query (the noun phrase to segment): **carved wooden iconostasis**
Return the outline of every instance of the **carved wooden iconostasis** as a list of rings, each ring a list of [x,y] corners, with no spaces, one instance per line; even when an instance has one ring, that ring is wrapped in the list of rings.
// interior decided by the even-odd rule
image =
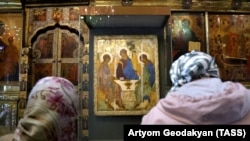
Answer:
[[[6,62],[5,66],[12,65],[6,68],[14,68],[13,74],[3,73],[11,70],[0,71],[0,86],[3,95],[18,97],[19,101],[8,99],[1,99],[0,106],[0,111],[3,112],[7,111],[11,117],[17,117],[6,120],[0,120],[0,126],[8,130],[1,130],[0,134],[9,132],[14,129],[15,124],[25,108],[27,95],[39,78],[52,75],[64,77],[68,79],[74,84],[78,91],[80,101],[78,125],[78,140],[114,140],[121,139],[123,134],[122,127],[125,124],[137,124],[141,121],[141,116],[151,109],[160,97],[164,97],[168,87],[171,83],[168,79],[168,69],[174,59],[174,57],[180,49],[182,37],[179,33],[187,24],[197,37],[197,40],[190,40],[187,50],[196,49],[204,51],[216,57],[222,80],[228,80],[239,81],[249,86],[250,75],[249,70],[249,36],[250,26],[249,13],[219,12],[210,12],[188,9],[176,10],[170,11],[169,7],[161,6],[138,6],[141,2],[133,3],[137,6],[120,6],[120,0],[118,6],[82,6],[76,7],[70,6],[64,7],[59,5],[52,7],[39,6],[37,7],[30,6],[25,8],[25,16],[21,14],[0,14],[0,27],[4,23],[5,31],[1,38],[0,51],[0,63]],[[152,93],[150,98],[154,100],[152,106],[136,109],[135,103],[136,97],[128,96],[136,93],[130,91],[131,87],[125,85],[130,85],[121,77],[114,79],[115,84],[122,86],[122,90],[123,98],[127,100],[120,109],[117,105],[114,106],[107,104],[106,94],[102,92],[98,86],[98,72],[104,59],[110,55],[110,62],[107,63],[111,69],[111,73],[116,74],[116,65],[121,57],[119,55],[123,47],[132,59],[139,74],[143,76],[143,63],[140,62],[140,56],[144,52],[148,58],[152,60],[156,65],[157,77],[156,81],[157,85]],[[11,63],[6,63],[7,58],[1,59],[8,51],[1,51],[6,46],[15,46],[17,50],[11,50],[19,55],[9,56],[13,58]],[[138,42],[150,37],[150,39],[142,43]],[[146,47],[146,45],[153,43],[150,47]],[[131,43],[137,47],[130,47]],[[139,102],[144,102],[141,98]],[[120,41],[124,43],[116,43]],[[132,49],[136,49],[137,53]]]
[[[92,0],[26,0],[22,1],[14,0],[6,0],[6,4],[0,2],[0,60],[0,111],[4,116],[0,118],[0,136],[13,131],[18,120],[22,115],[25,108],[28,94],[37,80],[45,76],[53,75],[67,78],[74,84],[78,91],[80,101],[78,125],[78,140],[121,140],[123,135],[122,128],[124,124],[139,124],[142,117],[157,101],[159,97],[164,97],[171,83],[168,77],[168,70],[177,53],[181,50],[183,36],[179,36],[180,31],[184,28],[184,24],[188,22],[198,40],[192,40],[188,43],[189,47],[185,51],[196,49],[207,52],[216,58],[222,79],[227,80],[239,81],[247,86],[250,86],[249,56],[250,26],[249,8],[250,2],[243,0],[238,7],[233,7],[231,1],[224,0],[214,1],[205,1],[201,0],[193,1],[186,9],[181,0],[152,0],[148,1],[140,0],[135,0],[127,5],[119,0]],[[152,37],[158,42],[154,46],[153,51],[159,50],[156,54],[147,56],[157,64],[156,68],[158,77],[156,89],[152,92],[151,98],[154,102],[151,106],[137,110],[134,104],[136,97],[126,96],[132,93],[123,88],[123,98],[131,101],[125,101],[124,109],[117,109],[107,104],[105,94],[101,92],[95,93],[99,90],[97,78],[97,73],[105,54],[112,56],[108,64],[112,69],[111,73],[115,73],[115,64],[119,57],[119,51],[115,53],[111,51],[119,44],[110,43],[108,47],[96,44],[97,40],[116,41],[121,37],[126,43],[128,38],[133,38],[137,50],[147,51],[147,47],[143,48],[138,47],[141,37]],[[137,57],[142,53],[130,51],[128,45],[127,50],[132,57],[138,72],[142,76],[143,65]],[[14,11],[7,14],[6,9],[10,9]],[[17,3],[25,3],[24,10],[22,5]],[[119,83],[126,81],[115,81]],[[1,27],[4,26],[4,33]],[[237,12],[246,10],[247,12]]]
[[[25,41],[25,47],[23,50],[29,52],[28,59],[28,63],[29,69],[27,79],[28,85],[27,94],[32,88],[39,79],[46,76],[60,76],[65,78],[71,81],[75,86],[78,91],[80,101],[79,105],[81,105],[79,108],[80,113],[78,121],[78,131],[77,129],[78,136],[78,140],[81,140],[83,136],[88,136],[86,125],[87,123],[86,118],[87,120],[88,105],[86,99],[88,99],[88,88],[84,86],[83,80],[88,82],[88,75],[85,74],[87,69],[86,63],[88,63],[88,50],[86,49],[87,45],[85,44],[86,40],[84,36],[88,35],[88,31],[84,30],[84,24],[80,23],[79,16],[79,7],[52,7],[50,8],[27,8],[26,10],[27,16],[26,20]],[[85,116],[83,114],[85,111]]]

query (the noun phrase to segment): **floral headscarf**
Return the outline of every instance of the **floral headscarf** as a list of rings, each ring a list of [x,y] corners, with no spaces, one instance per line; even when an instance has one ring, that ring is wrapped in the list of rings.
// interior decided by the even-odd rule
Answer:
[[[45,77],[38,81],[31,91],[29,95],[27,106],[24,113],[23,118],[19,122],[14,134],[14,141],[77,141],[76,130],[76,122],[78,114],[78,104],[79,99],[73,84],[69,81],[63,78],[59,77]]]
[[[208,54],[204,53],[205,52],[197,51],[194,50],[181,56],[175,61],[173,63],[170,69],[170,77],[173,84],[173,86],[170,91],[174,91],[179,87],[191,81],[204,77],[219,77],[219,71],[216,63],[215,62],[214,58]]]

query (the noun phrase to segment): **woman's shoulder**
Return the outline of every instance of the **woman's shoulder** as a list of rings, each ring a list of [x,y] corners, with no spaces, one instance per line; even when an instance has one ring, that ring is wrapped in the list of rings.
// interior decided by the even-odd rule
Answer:
[[[0,141],[12,141],[13,135],[14,134],[7,134],[5,135],[4,135],[0,137]]]

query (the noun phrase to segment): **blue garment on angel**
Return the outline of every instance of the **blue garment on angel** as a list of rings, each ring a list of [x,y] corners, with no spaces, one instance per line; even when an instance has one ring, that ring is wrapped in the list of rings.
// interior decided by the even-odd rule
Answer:
[[[149,73],[149,83],[152,88],[155,82],[155,68],[153,63],[151,62],[149,62],[145,67]]]
[[[154,88],[155,80],[155,69],[154,65],[151,61],[147,63],[143,68],[143,75],[142,75],[140,80],[137,84],[135,88],[135,92],[137,103],[138,105],[141,102],[145,101],[143,100],[148,100],[149,102],[151,101],[150,96],[151,93]]]
[[[116,74],[116,75],[119,80],[122,76],[125,79],[134,80],[138,80],[139,78],[139,77],[136,71],[134,70],[131,59],[127,58],[129,59],[123,60],[122,61],[122,58],[118,64]]]

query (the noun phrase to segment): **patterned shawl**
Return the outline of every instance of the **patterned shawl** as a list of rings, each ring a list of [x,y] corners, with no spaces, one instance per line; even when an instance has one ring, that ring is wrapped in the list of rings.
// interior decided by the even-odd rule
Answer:
[[[187,83],[196,79],[199,79],[203,77],[219,77],[219,71],[215,62],[214,58],[210,56],[210,55],[203,52],[192,50],[194,51],[192,51],[181,56],[175,61],[173,63],[170,69],[170,77],[173,84],[173,86],[170,90],[170,91],[174,91],[179,87],[180,87],[186,83]]]
[[[79,99],[73,84],[69,81],[63,78],[59,77],[45,77],[38,81],[31,91],[29,95],[27,106],[24,113],[23,118],[19,122],[14,134],[14,138],[13,141],[77,141],[76,132],[76,122],[78,114],[78,104]]]

